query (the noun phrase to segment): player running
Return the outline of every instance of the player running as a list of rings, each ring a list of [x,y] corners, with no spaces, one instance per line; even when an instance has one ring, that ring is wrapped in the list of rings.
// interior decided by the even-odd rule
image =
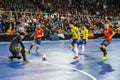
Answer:
[[[81,48],[81,53],[79,54],[83,55],[85,51],[85,47],[87,42],[88,42],[88,28],[87,30],[86,26],[82,26],[81,38],[80,42]]]
[[[99,47],[103,53],[103,55],[102,60],[106,60],[108,56],[108,52],[106,51],[106,47],[112,42],[112,38],[115,34],[114,30],[111,28],[110,29],[110,25],[106,23],[107,24],[104,24],[105,31],[104,32],[105,36],[104,34],[104,40],[100,45]]]
[[[35,42],[37,45],[35,51],[36,52],[38,52],[39,47],[41,44],[42,37],[44,36],[44,30],[42,29],[40,24],[37,24],[36,27],[35,33],[32,34],[31,37],[34,36],[34,39],[29,49],[29,53],[34,45]]]
[[[72,59],[76,59],[79,58],[78,49],[80,38],[80,33],[78,27],[75,27],[72,22],[71,24],[70,22],[69,26],[71,30],[72,38],[70,39],[71,43],[69,46],[69,47],[75,54],[74,58]]]

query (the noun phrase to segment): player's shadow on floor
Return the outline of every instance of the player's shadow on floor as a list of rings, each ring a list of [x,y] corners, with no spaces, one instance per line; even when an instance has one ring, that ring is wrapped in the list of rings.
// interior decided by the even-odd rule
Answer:
[[[8,63],[7,66],[14,69],[23,69],[24,66],[23,62],[18,61],[15,61]]]
[[[98,74],[104,75],[105,74],[108,72],[111,72],[116,70],[112,68],[112,66],[104,61],[101,61],[96,64],[101,65],[101,72],[100,70]]]
[[[81,70],[83,69],[83,65],[81,64],[79,60],[76,60],[72,62],[69,64],[75,65],[75,68]]]
[[[75,65],[79,64],[79,60],[76,60],[72,62],[69,64]]]

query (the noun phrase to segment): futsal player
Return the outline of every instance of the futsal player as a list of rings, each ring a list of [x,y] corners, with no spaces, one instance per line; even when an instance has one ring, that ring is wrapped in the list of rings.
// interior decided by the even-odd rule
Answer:
[[[106,51],[106,47],[112,42],[112,38],[115,34],[114,30],[111,28],[110,29],[110,25],[107,23],[104,24],[104,30],[105,28],[104,32],[105,36],[104,34],[104,40],[103,41],[99,46],[100,50],[104,53],[103,54],[102,60],[106,60],[108,56],[108,52]]]
[[[87,42],[88,42],[88,31],[87,26],[83,25],[82,27],[81,38],[80,42],[81,48],[81,53],[79,54],[83,55],[85,51],[85,47]]]
[[[34,39],[31,45],[30,44],[29,52],[30,52],[34,45],[34,43],[36,43],[36,47],[35,52],[38,52],[39,47],[41,44],[42,37],[44,36],[44,30],[42,29],[40,24],[36,24],[35,34],[34,32],[31,36],[31,37],[34,36]]]
[[[69,46],[69,47],[75,54],[74,58],[72,59],[76,59],[79,58],[78,47],[80,39],[80,33],[78,27],[74,26],[74,24],[72,23],[70,23],[69,26],[71,30],[72,38],[70,39],[71,43]]]
[[[21,59],[20,52],[22,54],[22,57],[23,57],[23,62],[28,63],[29,61],[26,59],[26,54],[25,53],[27,53],[29,51],[25,47],[22,41],[25,36],[25,33],[24,32],[21,32],[19,35],[16,36],[15,38],[13,38],[13,40],[11,41],[11,44],[10,44],[9,49],[12,54],[12,56],[9,56],[9,59],[11,59],[12,62],[14,58]],[[19,46],[19,44],[21,45]],[[20,47],[21,46],[21,47]]]

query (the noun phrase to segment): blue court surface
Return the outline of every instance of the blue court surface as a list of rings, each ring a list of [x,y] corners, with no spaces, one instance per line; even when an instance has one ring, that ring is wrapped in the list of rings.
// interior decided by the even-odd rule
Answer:
[[[120,80],[120,39],[113,39],[113,41],[107,48],[109,55],[107,60],[103,62],[101,59],[102,55],[103,55],[101,51],[100,51],[98,47],[102,40],[90,39],[86,46],[86,51],[84,55],[80,55],[80,58],[77,60],[73,60],[74,54],[68,47],[70,43],[66,40],[60,41],[42,41],[40,48],[38,53],[35,52],[35,45],[33,48],[31,52],[31,54],[27,54],[27,59],[31,62],[27,64],[23,64],[22,62],[22,59],[20,60],[15,59],[12,63],[7,57],[11,55],[11,54],[9,51],[9,46],[10,42],[0,42],[0,80]],[[23,42],[28,50],[31,43],[31,41]],[[47,56],[47,61],[43,61],[42,58],[42,54],[46,54]]]

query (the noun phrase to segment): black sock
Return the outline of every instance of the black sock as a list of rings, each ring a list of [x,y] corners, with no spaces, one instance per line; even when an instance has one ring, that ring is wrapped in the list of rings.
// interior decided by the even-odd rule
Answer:
[[[107,54],[106,49],[100,48],[101,50],[104,54],[104,56]]]
[[[30,51],[32,49],[33,45],[31,45],[29,49]]]

